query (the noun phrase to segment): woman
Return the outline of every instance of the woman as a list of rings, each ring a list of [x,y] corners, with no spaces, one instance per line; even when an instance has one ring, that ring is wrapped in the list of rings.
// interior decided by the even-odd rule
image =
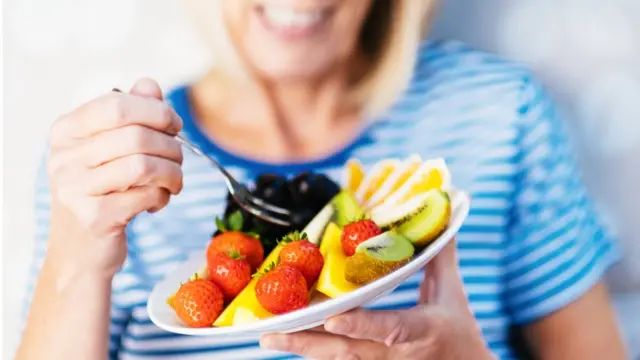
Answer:
[[[600,276],[616,257],[612,243],[598,223],[576,171],[563,128],[546,94],[524,68],[454,42],[422,42],[432,6],[431,1],[279,1],[193,0],[189,4],[218,57],[210,72],[193,84],[175,89],[164,99],[155,82],[141,79],[128,94],[108,93],[61,117],[52,128],[48,172],[39,179],[41,196],[52,201],[39,203],[40,227],[48,229],[38,241],[42,263],[18,359],[98,359],[108,354],[115,359],[240,359],[304,357],[327,359],[502,359],[517,358],[508,340],[509,327],[520,324],[535,354],[542,359],[624,359],[624,353]],[[288,335],[266,335],[261,339],[241,337],[231,340],[179,336],[156,329],[144,309],[151,287],[192,251],[204,248],[213,229],[212,219],[222,211],[226,190],[220,177],[205,160],[183,151],[172,135],[181,132],[247,181],[262,173],[294,174],[307,170],[321,171],[336,177],[347,158],[356,157],[368,165],[382,157],[399,157],[416,152],[427,158],[442,156],[448,161],[457,185],[473,193],[473,209],[455,244],[448,247],[429,265],[428,277],[414,276],[399,290],[366,309],[330,319],[323,329]]]

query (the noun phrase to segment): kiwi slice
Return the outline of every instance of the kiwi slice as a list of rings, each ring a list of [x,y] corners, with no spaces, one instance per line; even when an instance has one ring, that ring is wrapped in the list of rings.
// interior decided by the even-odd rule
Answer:
[[[438,189],[427,192],[422,200],[422,205],[416,210],[407,214],[394,224],[395,231],[409,240],[417,247],[422,247],[427,245],[436,238],[447,228],[451,214],[451,206],[450,199],[447,193]]]
[[[327,204],[326,206],[321,209],[307,225],[302,232],[306,234],[309,241],[314,244],[319,245],[325,230],[327,226],[330,222],[335,212],[334,208],[331,204]]]
[[[351,192],[343,190],[333,198],[332,202],[336,210],[335,217],[335,222],[338,226],[342,227],[347,224],[354,220],[359,218],[363,215],[363,211],[355,198]]]
[[[345,279],[352,283],[360,285],[366,284],[382,277],[403,265],[414,255],[414,247],[407,239],[392,230],[381,234],[365,241],[359,244],[354,255],[347,258],[345,268]]]

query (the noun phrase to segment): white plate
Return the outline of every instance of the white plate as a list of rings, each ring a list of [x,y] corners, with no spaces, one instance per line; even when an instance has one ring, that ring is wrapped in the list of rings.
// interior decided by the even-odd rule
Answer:
[[[226,327],[196,328],[190,328],[184,325],[166,301],[180,286],[181,282],[193,275],[206,263],[204,251],[194,254],[175,271],[157,284],[151,294],[147,305],[148,313],[152,322],[161,328],[170,332],[188,335],[226,337],[242,335],[257,335],[267,332],[285,333],[299,331],[315,327],[323,324],[325,320],[331,317],[365,305],[391,292],[414,274],[421,270],[455,235],[459,230],[468,214],[470,205],[469,198],[466,194],[459,192],[450,192],[452,203],[452,214],[448,228],[444,233],[405,265],[388,275],[338,298],[315,299],[308,307],[289,313],[241,325]]]

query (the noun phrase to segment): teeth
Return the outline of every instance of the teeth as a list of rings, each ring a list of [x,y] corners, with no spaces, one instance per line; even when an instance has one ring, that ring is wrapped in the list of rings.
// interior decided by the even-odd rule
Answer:
[[[278,26],[288,27],[295,26],[310,26],[320,21],[322,17],[322,13],[319,11],[301,11],[293,9],[293,8],[277,6],[264,6],[264,14],[269,21]]]

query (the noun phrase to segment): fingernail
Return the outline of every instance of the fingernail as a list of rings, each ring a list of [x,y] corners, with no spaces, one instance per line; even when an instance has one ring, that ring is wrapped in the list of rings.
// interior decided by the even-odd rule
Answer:
[[[342,335],[347,333],[349,330],[349,323],[346,321],[342,319],[332,319],[327,322],[325,326],[325,329],[331,333],[340,334]]]

